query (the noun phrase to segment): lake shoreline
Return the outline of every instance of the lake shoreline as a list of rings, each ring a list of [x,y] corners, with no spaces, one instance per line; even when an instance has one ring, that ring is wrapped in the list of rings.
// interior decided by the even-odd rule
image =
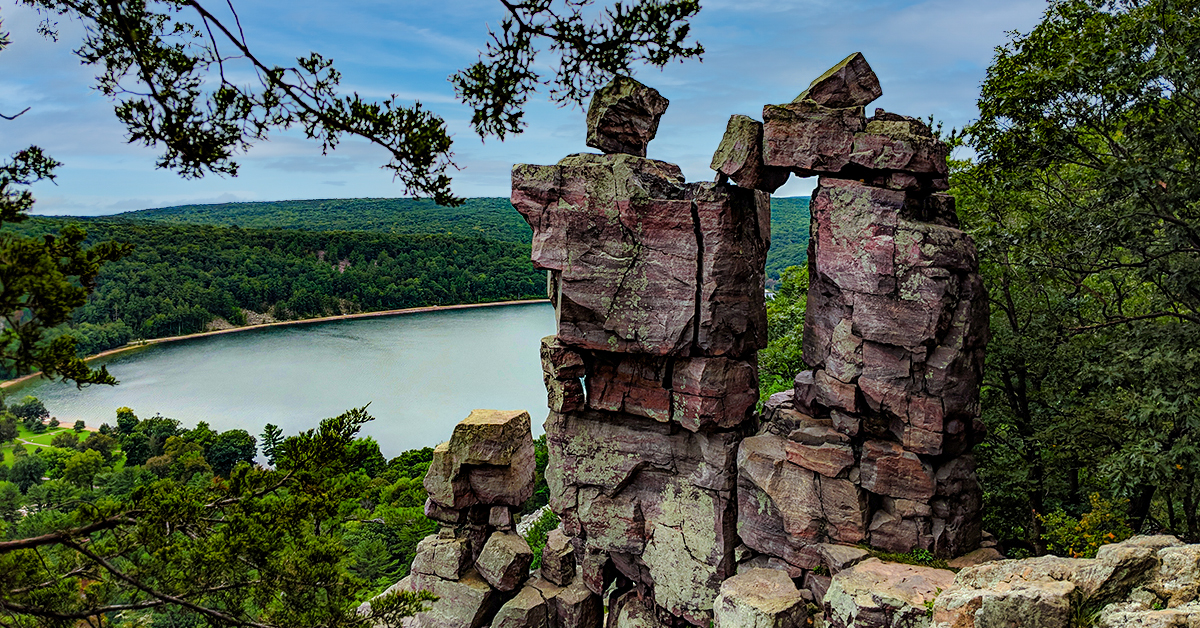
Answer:
[[[494,302],[447,305],[437,305],[330,316],[307,319],[280,321],[235,327],[183,335],[144,340],[89,356],[84,360],[88,362],[140,349],[154,345],[274,327],[304,325],[366,318],[387,317],[443,311],[544,303],[550,302],[548,299],[526,299]],[[0,390],[16,386],[41,376],[40,371],[18,378],[0,382]]]

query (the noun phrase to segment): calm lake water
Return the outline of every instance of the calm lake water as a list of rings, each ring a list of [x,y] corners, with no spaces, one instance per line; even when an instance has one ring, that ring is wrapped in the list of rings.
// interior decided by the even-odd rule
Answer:
[[[51,414],[68,425],[81,418],[89,425],[115,424],[115,408],[129,406],[142,418],[158,414],[179,420],[189,428],[203,419],[217,430],[242,428],[257,436],[267,422],[279,425],[287,435],[316,426],[321,419],[370,403],[369,412],[377,419],[364,427],[363,434],[375,437],[387,458],[408,449],[434,445],[449,438],[454,425],[474,408],[523,409],[529,411],[536,436],[548,412],[539,356],[540,338],[555,333],[553,309],[547,302],[353,320],[257,330],[157,345],[111,358],[104,364],[121,383],[116,387],[92,386],[81,391],[70,385],[40,380],[10,391],[10,396],[35,395],[44,401]]]

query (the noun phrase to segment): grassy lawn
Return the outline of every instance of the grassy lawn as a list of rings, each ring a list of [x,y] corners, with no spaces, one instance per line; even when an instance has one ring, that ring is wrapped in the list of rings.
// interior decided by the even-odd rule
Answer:
[[[31,454],[34,447],[49,447],[54,436],[62,432],[73,432],[73,428],[64,424],[56,428],[48,428],[44,434],[35,434],[26,429],[22,422],[17,421],[18,437],[22,441],[28,441],[22,443]],[[0,447],[3,464],[10,465],[13,457],[12,450],[14,443],[9,443]],[[81,441],[87,438],[89,432],[85,430],[76,435]]]

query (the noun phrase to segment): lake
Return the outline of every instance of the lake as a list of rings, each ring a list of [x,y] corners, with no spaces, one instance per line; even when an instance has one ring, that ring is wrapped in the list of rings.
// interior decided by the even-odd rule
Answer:
[[[523,409],[530,413],[536,436],[548,412],[539,356],[540,338],[555,333],[553,308],[545,302],[348,320],[253,330],[149,346],[102,361],[120,382],[116,387],[93,386],[80,390],[68,384],[38,380],[8,390],[11,398],[31,394],[43,400],[51,414],[67,425],[81,418],[89,425],[115,424],[115,409],[127,405],[143,418],[159,414],[181,421],[188,429],[205,420],[215,430],[244,429],[257,437],[266,423],[278,424],[287,436],[316,426],[321,419],[370,403],[369,412],[376,420],[367,424],[361,433],[376,438],[385,457],[448,440],[455,424],[476,408]]]

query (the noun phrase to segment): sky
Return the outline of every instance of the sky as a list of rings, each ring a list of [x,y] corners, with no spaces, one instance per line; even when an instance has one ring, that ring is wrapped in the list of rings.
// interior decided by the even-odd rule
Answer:
[[[976,117],[975,100],[996,46],[1006,43],[1012,31],[1027,32],[1040,20],[1046,0],[704,0],[691,29],[706,50],[703,60],[636,69],[634,76],[671,100],[647,156],[679,164],[689,181],[713,179],[709,164],[731,113],[761,118],[762,105],[790,102],[812,79],[849,54],[860,50],[880,78],[884,96],[868,107],[919,117],[930,116],[956,128]],[[29,106],[29,112],[12,121],[0,120],[0,154],[8,155],[35,143],[63,164],[55,181],[35,184],[36,214],[97,215],[147,208],[199,203],[403,196],[403,189],[381,166],[387,162],[385,151],[360,140],[347,140],[327,155],[296,131],[277,133],[239,157],[240,176],[188,180],[154,166],[159,150],[126,143],[125,129],[114,117],[112,102],[94,89],[95,67],[85,66],[72,54],[82,32],[78,24],[60,20],[57,44],[36,34],[37,25],[46,17],[11,0],[0,0],[0,18],[14,43],[0,53],[0,113],[11,115]],[[474,62],[504,10],[498,0],[405,1],[401,0],[233,0],[253,51],[269,64],[287,65],[312,50],[332,59],[343,75],[342,88],[376,99],[395,94],[404,102],[417,101],[444,118],[454,141],[453,191],[461,197],[508,196],[513,163],[552,164],[567,154],[585,151],[585,111],[577,106],[559,107],[542,92],[530,95],[524,134],[483,141],[469,128],[471,110],[457,101],[447,77]],[[806,195],[816,181],[793,178],[776,196]],[[548,68],[554,59],[543,55],[538,62]]]

